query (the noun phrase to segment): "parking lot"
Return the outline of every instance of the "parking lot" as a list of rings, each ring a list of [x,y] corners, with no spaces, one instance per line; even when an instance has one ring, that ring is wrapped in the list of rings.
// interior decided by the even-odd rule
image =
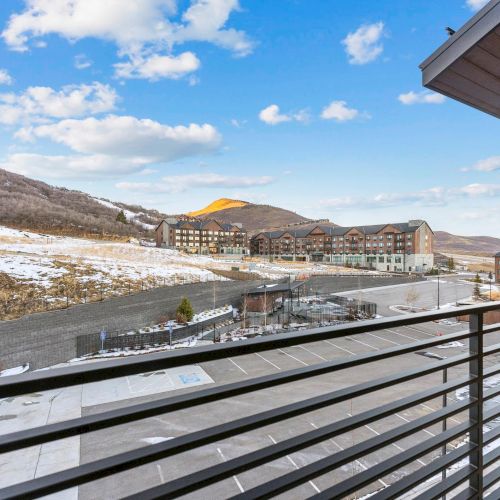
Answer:
[[[434,360],[418,354],[410,354],[387,361],[374,363],[362,368],[346,370],[215,403],[146,420],[140,425],[132,424],[82,437],[82,461],[107,456],[111,445],[114,452],[127,450],[143,445],[153,438],[170,438],[311,397],[392,373],[419,366]],[[441,382],[442,373],[438,373],[366,396],[316,411],[228,439],[148,465],[129,473],[123,473],[80,487],[80,498],[94,498],[98,491],[106,491],[110,498],[117,498],[217,464],[363,411],[425,389]],[[359,335],[354,338],[340,338],[204,363],[202,367],[216,383],[226,383],[314,364],[324,361],[368,352],[461,330],[467,325],[426,324],[415,327],[404,327]],[[189,498],[228,498],[255,486],[429,413],[442,406],[442,399],[438,398],[313,446],[260,467],[248,471],[189,495]],[[441,424],[437,424],[352,463],[317,478],[280,496],[284,498],[307,498],[428,438],[441,432]],[[435,452],[361,490],[358,498],[391,483],[402,475],[428,463],[441,452]],[[448,357],[467,351],[467,345],[444,349],[429,349],[434,353]],[[449,380],[464,373],[462,368],[449,369]],[[450,426],[463,421],[466,415],[459,414],[449,420]],[[449,393],[449,403],[456,401],[455,393]],[[488,338],[486,344],[495,343],[499,338]],[[101,407],[88,410],[99,411],[105,408]],[[499,360],[491,359],[489,365]],[[458,446],[458,441],[449,446]]]
[[[188,384],[209,386],[229,383],[392,347],[466,329],[468,324],[447,324],[443,322],[389,329],[346,337],[341,337],[290,347],[207,362],[185,371],[185,382],[173,384],[171,375],[167,381],[165,371],[109,381],[100,386],[89,384],[82,392],[81,415],[88,415],[119,407],[196,390]],[[436,360],[418,353],[413,353],[280,386],[83,435],[79,443],[81,464],[140,447],[146,446],[219,424],[398,372],[432,363]],[[128,471],[82,485],[78,493],[79,499],[120,498],[223,462],[417,392],[441,383],[442,372],[436,373],[358,398],[292,418]],[[442,398],[437,398],[408,409],[232,477],[191,494],[188,498],[230,498],[257,485],[297,469],[427,414],[443,405]],[[279,496],[283,498],[307,498],[441,432],[441,422],[313,480]],[[441,452],[437,451],[369,485],[357,493],[357,498],[375,491],[429,462]],[[400,303],[406,288],[396,286],[362,292],[389,312],[389,304]],[[451,282],[442,284],[441,296],[444,303],[468,296],[470,286]],[[468,351],[466,341],[444,349],[434,348],[426,350],[442,357],[449,357]],[[427,301],[434,283],[420,285],[422,301]],[[449,380],[465,373],[464,366],[448,369]],[[468,415],[458,414],[448,420],[449,427],[463,421]],[[485,346],[499,342],[499,335],[493,334],[485,338]],[[57,498],[76,498],[75,490],[59,494]],[[447,397],[450,404],[461,395],[453,392]],[[78,465],[69,461],[64,464],[62,460],[57,469]],[[485,365],[498,364],[498,356],[492,356]],[[31,449],[34,465],[40,450]],[[12,480],[4,475],[3,486]],[[5,463],[0,465],[0,472],[5,470]]]

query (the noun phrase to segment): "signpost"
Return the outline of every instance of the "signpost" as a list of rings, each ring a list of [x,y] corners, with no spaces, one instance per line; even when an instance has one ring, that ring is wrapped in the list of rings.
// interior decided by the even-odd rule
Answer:
[[[104,342],[107,336],[107,333],[105,329],[102,329],[100,333],[101,349],[101,351],[104,351]]]
[[[169,339],[169,345],[171,348],[172,344],[172,340],[173,324],[172,320],[171,319],[168,323]]]

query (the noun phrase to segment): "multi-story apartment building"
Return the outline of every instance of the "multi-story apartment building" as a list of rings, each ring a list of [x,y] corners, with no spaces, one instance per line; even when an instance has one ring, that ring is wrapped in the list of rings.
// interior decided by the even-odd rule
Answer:
[[[495,265],[494,270],[495,268],[495,281],[498,283],[500,283],[500,252],[499,252],[495,254]]]
[[[208,254],[247,254],[247,234],[240,224],[235,223],[231,224],[219,222],[215,220],[179,220],[175,218],[168,218],[160,222],[156,229],[156,246],[161,247],[178,249],[189,253]]]
[[[291,260],[307,260],[331,262],[341,265],[355,265],[383,271],[400,272],[425,272],[434,266],[433,247],[433,232],[424,220],[412,220],[408,222],[349,227],[334,227],[319,225],[309,229],[261,232],[250,239],[250,254],[260,255]]]

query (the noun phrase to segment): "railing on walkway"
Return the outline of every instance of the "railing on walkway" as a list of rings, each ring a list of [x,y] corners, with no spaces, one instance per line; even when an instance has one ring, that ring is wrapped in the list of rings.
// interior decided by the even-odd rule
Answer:
[[[467,412],[468,418],[425,440],[417,439],[415,445],[389,458],[383,458],[375,465],[317,494],[315,498],[343,498],[436,450],[444,450],[442,455],[375,493],[373,500],[396,498],[428,479],[446,471],[454,464],[461,464],[421,494],[420,498],[439,498],[461,486],[461,490],[455,498],[499,498],[498,489],[487,496],[488,491],[500,478],[500,468],[491,467],[500,459],[500,446],[485,453],[485,446],[500,438],[500,426],[483,433],[483,425],[500,416],[500,406],[491,406],[493,399],[500,395],[500,387],[483,391],[483,380],[500,373],[500,363],[485,368],[484,359],[500,352],[500,343],[484,347],[483,340],[487,335],[500,330],[500,324],[483,327],[483,314],[500,308],[499,302],[428,313],[420,313],[346,325],[334,328],[321,328],[230,343],[30,373],[0,379],[0,398],[75,385],[292,346],[459,316],[469,315],[469,329],[376,351],[329,361],[164,398],[0,436],[0,454],[129,422],[141,425],[140,419],[189,408],[280,385],[396,357],[452,341],[469,340],[469,349],[465,353],[347,387],[183,435],[167,441],[121,453],[1,489],[0,498],[31,498],[45,495],[124,471],[278,422],[431,374],[438,374],[452,367],[466,366],[466,375],[417,392],[216,465],[212,465],[130,496],[139,499],[178,497],[324,441],[464,387],[469,387],[469,396],[333,454],[259,485],[237,496],[242,499],[267,498],[285,492],[314,478],[354,461],[437,423],[451,422],[454,415]],[[463,445],[447,450],[445,445],[459,438],[465,440]]]

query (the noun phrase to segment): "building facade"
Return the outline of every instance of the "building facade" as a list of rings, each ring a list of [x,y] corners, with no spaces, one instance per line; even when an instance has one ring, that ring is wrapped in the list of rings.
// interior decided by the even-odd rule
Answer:
[[[500,283],[500,252],[499,252],[495,254],[495,262],[494,266],[495,274],[495,279],[496,283]]]
[[[247,244],[247,235],[241,224],[233,223],[235,224],[222,223],[215,220],[179,220],[175,218],[169,218],[161,221],[156,228],[156,246],[161,247],[175,249],[195,254],[232,254],[243,255],[248,253]]]
[[[433,243],[434,234],[428,224],[422,220],[412,220],[408,222],[349,227],[334,227],[319,225],[311,229],[276,231],[259,233],[250,239],[250,254],[283,259],[287,260],[329,262],[336,264],[369,268],[381,271],[400,272],[426,272],[434,266]]]

